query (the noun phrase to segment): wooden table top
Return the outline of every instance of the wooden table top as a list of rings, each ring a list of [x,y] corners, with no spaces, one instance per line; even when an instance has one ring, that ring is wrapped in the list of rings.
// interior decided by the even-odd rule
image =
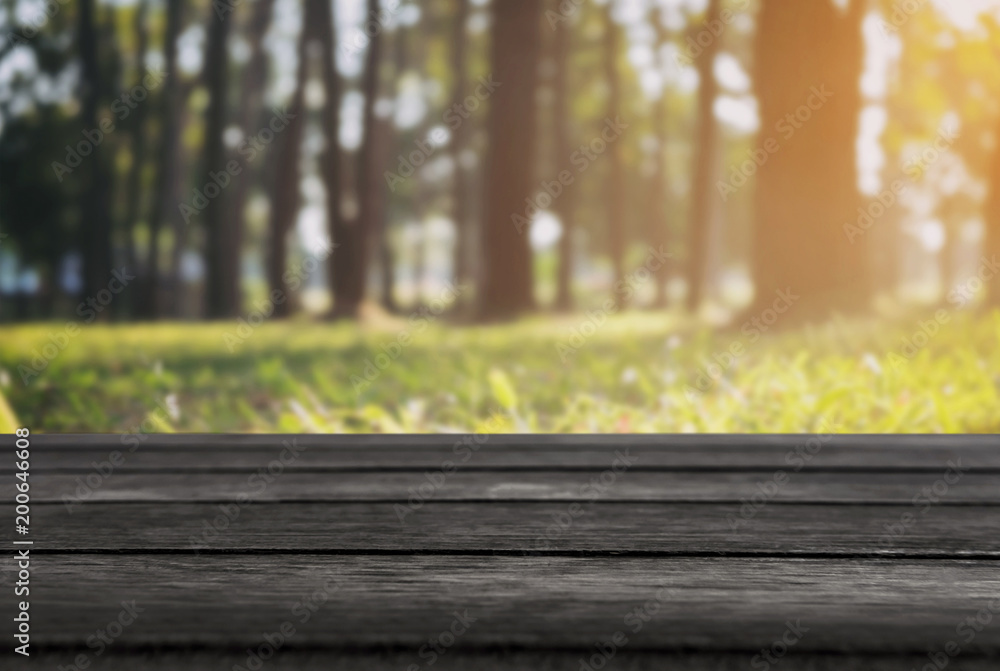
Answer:
[[[1000,670],[1000,436],[296,436],[176,435],[170,436],[38,435],[31,442],[31,661],[8,652],[4,668],[207,669],[665,669],[871,669],[908,671],[946,660],[951,669]],[[11,457],[0,463],[6,547],[14,547],[14,465]],[[9,595],[17,578],[16,558],[8,551],[2,567],[2,589]],[[0,442],[11,454],[13,439],[4,435]]]

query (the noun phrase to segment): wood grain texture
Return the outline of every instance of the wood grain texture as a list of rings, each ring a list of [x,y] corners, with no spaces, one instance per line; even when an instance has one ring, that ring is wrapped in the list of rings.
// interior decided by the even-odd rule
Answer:
[[[1000,507],[932,507],[922,514],[912,506],[798,505],[765,506],[749,518],[741,518],[739,505],[634,503],[583,505],[570,516],[567,503],[498,502],[494,503],[430,503],[404,512],[390,503],[315,503],[253,504],[237,509],[210,504],[88,503],[69,510],[61,504],[35,504],[32,520],[44,538],[34,551],[111,551],[130,550],[362,552],[547,553],[572,552],[817,554],[945,557],[1000,556]],[[906,513],[914,515],[914,522],[904,528],[899,522]],[[0,508],[13,516],[12,506]],[[741,520],[734,532],[732,520]],[[886,532],[887,525],[898,531]]]
[[[382,557],[276,555],[262,556],[52,555],[36,565],[33,598],[34,640],[40,644],[75,644],[118,616],[124,602],[134,601],[142,613],[116,640],[116,644],[139,645],[156,643],[240,647],[256,644],[287,621],[295,627],[294,644],[312,646],[418,646],[449,629],[459,612],[476,619],[456,641],[461,647],[496,646],[588,648],[620,631],[630,634],[629,649],[712,650],[758,650],[781,638],[790,619],[808,628],[796,645],[796,651],[922,653],[956,639],[966,654],[1000,653],[1000,626],[986,627],[966,641],[960,624],[990,604],[1000,613],[1000,573],[992,561],[938,560],[934,561],[839,559],[475,557],[433,556]],[[634,633],[627,617],[638,608],[645,614],[642,629]],[[319,607],[306,619],[308,598]]]
[[[419,657],[419,649],[305,649],[290,647],[281,650],[264,664],[267,671],[406,671],[413,664],[436,671],[579,671],[590,650],[481,649],[477,650],[453,649],[436,658],[433,665],[425,665],[428,659]],[[90,671],[229,671],[235,664],[247,669],[247,653],[243,651],[222,651],[158,649],[135,650],[122,645],[99,657],[90,656]],[[628,650],[620,649],[601,671],[760,671],[761,666],[752,664],[753,655],[744,651],[722,652],[680,652]],[[806,654],[792,652],[780,660],[779,671],[915,671],[929,663],[927,655],[844,655],[827,652]],[[14,659],[8,669],[12,671],[68,666],[77,654],[95,652],[85,647],[60,649],[35,654],[27,661]],[[957,671],[996,671],[1000,659],[964,654],[951,660],[947,668]]]
[[[414,435],[398,436],[172,435],[41,435],[32,437],[32,467],[35,472],[58,470],[91,472],[114,451],[122,457],[119,472],[177,470],[256,470],[279,456],[284,443],[293,439],[303,448],[288,469],[331,469],[414,470],[439,469],[445,461],[454,461],[462,469],[513,469],[518,468],[603,469],[612,463],[618,450],[629,450],[636,458],[634,469],[710,470],[774,470],[800,466],[804,470],[936,471],[946,469],[948,462],[961,458],[963,468],[1000,471],[1000,436],[828,436],[821,439],[809,435],[745,436],[685,435],[627,436]],[[10,472],[12,464],[0,463],[0,472]],[[11,439],[0,436],[0,446]]]
[[[279,473],[269,481],[260,474],[234,473],[112,473],[108,478],[90,478],[99,485],[89,493],[79,485],[88,476],[36,473],[31,482],[34,502],[61,502],[64,496],[94,501],[233,501],[242,496],[259,501],[406,501],[412,497],[440,500],[516,500],[714,502],[739,502],[757,495],[774,479],[774,474],[737,472],[690,473],[626,471],[601,481],[603,471],[580,472],[548,471],[473,471],[431,475],[442,485],[436,488],[424,472],[348,473]],[[909,503],[946,474],[944,470],[936,473],[788,473],[788,481],[776,489],[771,501]],[[939,505],[976,503],[1000,505],[1000,474],[965,473],[941,495]],[[7,478],[0,494],[7,501],[15,495],[14,482]]]
[[[807,629],[780,669],[912,671],[952,640],[960,649],[947,671],[1000,669],[1000,439],[996,436],[833,436],[807,444],[811,436],[479,436],[450,436],[361,436],[195,435],[147,436],[130,452],[127,435],[32,436],[32,631],[37,663],[55,669],[85,652],[93,669],[228,669],[247,664],[246,652],[287,622],[297,629],[277,657],[264,663],[271,669],[562,669],[582,671],[581,659],[621,630],[629,640],[603,669],[761,669],[752,656],[780,639],[791,620]],[[141,615],[99,656],[85,642],[133,599]],[[419,650],[467,610],[476,620],[432,666]],[[7,553],[0,560],[0,582],[6,591],[17,578],[16,560]],[[11,463],[2,463],[0,493],[5,502],[14,497]],[[293,440],[299,454],[278,466],[284,442]],[[978,615],[990,619],[978,632],[962,623]],[[0,541],[12,541],[10,526],[0,527]],[[619,452],[627,453],[632,464],[623,470]],[[11,520],[14,507],[6,502],[0,509]],[[789,478],[772,487],[778,470]],[[458,470],[441,473],[451,460]]]
[[[627,447],[652,446],[681,450],[727,448],[777,449],[786,451],[802,443],[814,434],[481,434],[488,437],[489,444],[499,447],[517,447],[578,450],[591,448],[616,449]],[[180,448],[205,447],[213,449],[271,447],[294,437],[306,444],[351,450],[388,447],[396,448],[439,447],[462,439],[465,434],[176,434],[146,434],[141,444],[161,448]],[[823,438],[827,446],[860,449],[917,451],[927,448],[967,449],[972,448],[996,449],[1000,440],[998,434],[829,434]],[[34,434],[31,440],[38,446],[50,448],[105,447],[120,443],[121,434],[68,434]]]

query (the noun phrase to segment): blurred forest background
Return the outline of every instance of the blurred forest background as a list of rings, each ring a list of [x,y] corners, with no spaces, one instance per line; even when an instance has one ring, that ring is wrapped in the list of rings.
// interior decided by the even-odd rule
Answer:
[[[0,0],[0,322],[0,414],[35,422],[38,430],[468,430],[486,425],[533,431],[813,431],[824,425],[855,431],[1000,431],[1000,7],[996,0],[149,0]]]

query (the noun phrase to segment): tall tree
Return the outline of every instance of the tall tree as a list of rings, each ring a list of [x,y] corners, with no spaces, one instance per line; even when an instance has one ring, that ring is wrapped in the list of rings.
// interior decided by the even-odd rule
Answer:
[[[555,65],[553,115],[554,121],[553,164],[556,171],[563,170],[572,152],[572,116],[570,110],[571,91],[569,74],[572,36],[572,22],[565,22],[556,26],[552,42],[553,61]],[[555,203],[562,230],[558,246],[557,292],[555,305],[556,309],[565,311],[573,308],[572,284],[573,272],[573,238],[575,231],[575,185],[566,186]]]
[[[473,238],[468,195],[470,185],[465,171],[462,167],[462,155],[466,148],[467,131],[465,123],[460,123],[452,130],[451,145],[451,155],[453,166],[452,203],[452,219],[455,226],[456,238],[454,250],[454,278],[457,285],[461,286],[468,282],[473,262],[474,249],[471,244]],[[469,0],[453,0],[454,12],[452,31],[452,82],[451,100],[453,105],[461,105],[466,97],[467,28],[469,8]]]
[[[412,246],[414,262],[413,261],[414,306],[424,305],[424,291],[427,285],[430,242],[427,224],[427,215],[441,189],[439,184],[416,173],[413,178],[413,185],[408,205],[409,217],[416,222],[415,240]],[[432,44],[428,36],[440,34],[440,17],[430,12],[423,12],[419,23],[414,27],[409,56],[418,66],[419,76],[424,80],[434,77],[429,71],[429,60]],[[413,130],[413,140],[429,143],[435,142],[430,135],[438,121],[434,116],[428,114]],[[402,153],[408,154],[413,150],[411,146]]]
[[[242,75],[240,100],[237,115],[244,137],[248,137],[266,125],[271,111],[264,108],[264,90],[267,82],[268,58],[262,43],[271,23],[275,0],[256,0],[247,27],[247,38],[250,55]],[[232,196],[226,215],[228,222],[225,228],[236,262],[225,277],[230,282],[235,281],[235,285],[227,284],[228,293],[234,307],[238,309],[240,301],[239,278],[239,255],[244,240],[246,202],[252,186],[259,177],[257,167],[264,162],[258,159],[255,165],[244,164],[240,177],[232,187]]]
[[[668,157],[667,151],[669,142],[668,121],[668,88],[664,85],[652,106],[652,127],[657,141],[653,165],[650,213],[647,217],[649,228],[647,239],[654,248],[670,246],[668,211],[671,204],[670,199]],[[651,272],[655,284],[654,307],[665,307],[667,298],[665,284],[669,274],[669,267],[665,264]],[[666,26],[659,12],[654,10],[651,18],[656,34],[657,57],[662,59],[664,50],[670,39]]]
[[[359,149],[357,165],[356,198],[359,205],[358,215],[353,221],[343,222],[338,240],[340,255],[339,261],[335,266],[335,292],[333,317],[356,319],[364,296],[368,268],[369,246],[369,236],[376,228],[379,209],[378,199],[384,197],[380,189],[376,189],[376,185],[382,179],[379,170],[375,107],[378,90],[382,45],[382,30],[377,30],[370,37],[366,51],[362,88],[364,99],[362,140]],[[378,17],[379,0],[367,0],[367,17]]]
[[[165,219],[175,230],[179,227],[177,206],[177,187],[176,170],[179,157],[179,129],[181,98],[181,90],[177,65],[178,48],[177,44],[183,13],[183,0],[171,0],[165,3],[166,18],[163,42],[165,76],[159,105],[160,143],[158,154],[155,198],[149,221],[150,235],[148,259],[143,284],[146,293],[142,314],[151,317],[162,316],[165,307],[161,298],[160,241],[162,225]],[[174,244],[179,244],[175,237]]]
[[[757,311],[771,306],[779,290],[799,297],[794,309],[797,317],[821,317],[833,310],[854,311],[867,307],[870,296],[869,269],[865,235],[852,239],[845,235],[845,225],[857,221],[860,198],[857,189],[856,146],[861,98],[859,89],[863,52],[861,25],[866,3],[854,0],[843,10],[828,0],[806,3],[795,0],[765,0],[758,21],[755,85],[760,106],[761,129],[759,147],[768,153],[767,163],[758,170],[753,245],[753,271]]]
[[[135,226],[141,215],[143,187],[142,176],[146,160],[146,131],[145,126],[149,105],[142,104],[137,106],[132,115],[130,127],[131,139],[131,164],[127,182],[125,225],[126,262],[130,272],[134,272],[137,267],[137,254],[135,242]],[[136,52],[136,86],[141,86],[146,73],[146,53],[148,49],[148,0],[140,0],[136,9],[133,27],[137,37]]]
[[[339,135],[342,93],[342,86],[335,62],[336,46],[336,34],[334,18],[330,3],[326,0],[306,0],[314,9],[316,35],[320,45],[321,73],[325,102],[320,112],[320,127],[325,140],[325,149],[320,157],[321,175],[325,185],[328,235],[335,248],[327,258],[327,283],[331,297],[335,297],[340,286],[339,267],[345,256],[342,246],[344,227],[341,214],[342,190],[341,179],[342,171],[341,167],[342,155],[339,142]]]
[[[108,176],[100,141],[94,144],[90,158],[89,181],[84,191],[79,234],[83,253],[83,296],[94,296],[107,286],[112,269],[111,220]],[[79,5],[78,28],[78,41],[82,67],[81,118],[85,128],[91,129],[101,128],[98,113],[102,98],[102,83],[98,52],[94,0],[81,0]],[[101,316],[109,314],[102,311]]]
[[[235,316],[239,308],[240,254],[240,238],[232,228],[235,219],[227,216],[226,189],[228,182],[219,185],[220,192],[215,198],[209,198],[203,213],[203,220],[206,231],[206,310],[208,318],[222,318]],[[213,175],[226,174],[231,181],[233,177],[226,172],[227,156],[223,140],[228,104],[228,39],[235,12],[232,6],[213,2],[210,6],[207,31],[208,39],[203,76],[210,98],[206,114],[203,175],[208,179]]]
[[[607,219],[609,251],[612,261],[615,286],[625,277],[625,253],[629,230],[625,212],[625,179],[622,152],[622,142],[613,140],[608,146],[609,162],[609,178],[607,184]],[[618,62],[620,55],[620,29],[613,17],[614,2],[609,0],[604,11],[604,55],[605,75],[608,88],[607,117],[613,120],[620,116],[622,108],[622,88]]]
[[[380,303],[388,312],[396,312],[398,308],[395,296],[395,256],[391,239],[389,208],[390,195],[383,192],[381,188],[382,180],[373,175],[371,183],[380,186],[372,206],[374,229],[372,239],[372,253],[377,262],[380,279]],[[400,134],[394,129],[392,114],[386,114],[375,117],[375,135],[371,149],[374,155],[372,168],[376,173],[390,168],[390,151],[399,144]],[[388,72],[383,68],[377,85],[381,95],[385,95],[385,89],[390,89],[393,101],[398,99],[395,84],[406,69],[406,35],[404,26],[397,23],[392,33],[392,58],[386,58],[387,64],[391,62],[392,68]]]
[[[287,238],[301,206],[300,184],[301,180],[300,158],[305,121],[304,114],[304,92],[308,69],[309,45],[314,30],[322,24],[316,15],[319,4],[325,4],[325,0],[311,0],[305,3],[302,14],[302,25],[298,45],[298,60],[295,86],[288,109],[288,126],[281,131],[276,159],[277,163],[269,216],[268,249],[266,272],[271,293],[277,292],[285,300],[275,301],[273,317],[278,318],[286,317],[290,311],[290,297],[285,277],[287,264]]]
[[[989,195],[986,203],[985,216],[986,231],[984,249],[984,253],[988,259],[992,259],[996,256],[1000,256],[1000,120],[998,120],[994,136],[994,146],[992,163],[989,176]],[[995,280],[989,284],[988,303],[991,307],[1000,307],[1000,282]]]
[[[708,244],[713,204],[718,195],[713,178],[713,168],[717,143],[717,125],[715,121],[713,106],[718,94],[718,86],[714,73],[715,58],[719,50],[721,36],[712,33],[711,41],[695,58],[695,66],[699,76],[699,85],[695,112],[697,131],[694,152],[690,198],[690,218],[688,228],[689,245],[686,272],[688,289],[686,303],[689,310],[696,311],[704,298],[707,275]],[[704,23],[698,27],[700,34],[710,33],[712,26],[723,25],[720,20],[721,0],[710,0]],[[829,0],[818,0],[823,4]]]
[[[534,0],[505,0],[492,4],[493,20],[491,59],[493,77],[503,87],[491,99],[487,126],[489,138],[485,180],[487,185],[485,209],[484,246],[485,252],[480,311],[480,316],[485,319],[509,318],[534,307],[532,257],[528,235],[528,226],[517,221],[532,193],[536,121],[535,94],[540,44],[540,21],[541,5]]]

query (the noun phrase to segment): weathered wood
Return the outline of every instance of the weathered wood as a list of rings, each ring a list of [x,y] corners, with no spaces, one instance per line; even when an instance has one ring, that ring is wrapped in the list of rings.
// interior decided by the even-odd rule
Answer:
[[[454,649],[436,657],[433,666],[427,666],[428,658],[419,656],[419,649],[303,649],[291,647],[282,649],[261,667],[269,671],[405,671],[414,664],[437,671],[508,671],[529,669],[533,671],[581,671],[581,660],[592,654],[593,650],[525,649],[510,650],[501,647],[474,650]],[[32,655],[30,660],[12,659],[10,671],[68,666],[77,654],[90,653],[88,671],[226,671],[237,665],[247,669],[247,651],[165,650],[161,647],[135,651],[121,646],[100,657],[93,657],[93,648],[68,648]],[[753,665],[753,652],[675,652],[631,650],[619,649],[601,671],[761,671],[761,663]],[[915,671],[930,663],[927,655],[843,655],[831,653],[797,653],[793,651],[780,660],[780,671]],[[964,654],[951,662],[949,667],[958,671],[996,671],[997,659]]]
[[[182,641],[189,645],[255,646],[287,620],[295,626],[294,644],[310,646],[378,645],[417,646],[449,629],[459,611],[477,619],[456,641],[462,648],[497,645],[586,648],[621,631],[629,635],[629,649],[712,650],[758,650],[781,638],[790,619],[807,628],[794,650],[923,654],[955,640],[966,654],[1000,654],[1000,626],[985,627],[966,642],[960,625],[989,604],[1000,613],[1000,575],[993,561],[823,559],[568,557],[529,558],[430,556],[397,557],[272,555],[268,556],[53,555],[35,565],[32,595],[33,640],[40,644],[75,644],[118,616],[124,602],[134,601],[143,612],[116,640],[116,644],[139,645]],[[633,634],[628,617],[643,608],[643,628]],[[305,618],[308,598],[319,608]]]
[[[615,449],[644,446],[658,446],[668,449],[715,449],[719,448],[790,449],[800,445],[815,434],[479,434],[488,437],[487,443],[499,447],[520,447],[575,450],[596,448]],[[294,438],[305,444],[350,450],[377,448],[405,448],[449,446],[468,434],[142,434],[141,443],[150,447],[173,448],[207,447],[212,449],[270,447],[280,445],[282,441]],[[928,448],[964,449],[982,447],[996,449],[1000,443],[998,434],[827,434],[822,436],[826,446],[860,449],[915,451]],[[122,434],[67,434],[34,434],[31,440],[37,445],[49,448],[104,447],[122,443]]]
[[[32,466],[35,473],[59,469],[93,471],[95,462],[107,461],[112,452],[120,453],[119,471],[164,470],[255,470],[280,456],[285,442],[293,440],[303,448],[288,469],[329,469],[412,470],[436,469],[449,459],[464,469],[580,469],[605,468],[616,459],[616,450],[627,450],[635,459],[634,469],[712,470],[772,470],[799,467],[805,470],[939,471],[960,457],[963,469],[1000,471],[1000,436],[827,436],[822,439],[807,435],[745,436],[700,435],[570,436],[485,435],[476,437],[459,435],[299,436],[271,435],[167,435],[41,435],[32,437]],[[0,463],[1,472],[10,472],[12,464]]]
[[[64,474],[35,474],[31,483],[34,502],[62,501],[64,496],[83,497],[91,501],[233,501],[242,495],[258,501],[376,501],[381,500],[406,501],[411,497],[439,500],[517,500],[713,502],[740,502],[774,488],[773,502],[795,501],[824,502],[908,503],[944,477],[945,470],[935,473],[788,473],[788,480],[782,486],[774,485],[773,473],[724,472],[716,473],[688,473],[628,471],[605,477],[606,488],[601,489],[601,475],[610,471],[573,472],[553,471],[472,471],[428,476],[423,472],[348,473],[282,473],[268,480],[261,475],[242,473],[113,473],[107,478],[92,477],[91,481],[99,485],[89,493],[79,483],[87,476]],[[966,473],[946,490],[938,505],[977,503],[1000,505],[1000,474]],[[9,478],[0,493],[5,500],[11,500],[16,492]],[[432,479],[443,484],[435,488]]]
[[[766,506],[743,519],[738,505],[633,503],[582,505],[570,516],[568,503],[497,502],[493,503],[427,503],[415,509],[384,503],[253,504],[240,508],[210,504],[180,503],[165,505],[157,502],[131,504],[87,503],[68,510],[61,504],[35,504],[32,519],[45,536],[34,551],[207,550],[211,551],[400,552],[517,552],[734,553],[914,556],[935,557],[1000,556],[1000,507],[931,507],[922,514],[914,506],[824,505],[796,505]],[[916,520],[905,528],[899,520],[908,513]]]
[[[418,648],[451,626],[454,610],[467,610],[477,621],[433,667],[439,670],[525,668],[581,670],[581,659],[620,630],[630,638],[605,669],[759,669],[752,656],[781,638],[790,619],[809,628],[780,668],[909,671],[928,664],[925,654],[955,640],[962,649],[951,669],[995,669],[1000,647],[1000,439],[995,436],[836,436],[803,450],[810,436],[482,436],[482,448],[468,436],[150,436],[130,453],[127,436],[32,436],[32,640],[46,667],[68,665],[83,651],[94,669],[224,669],[247,665],[246,650],[289,620],[298,631],[268,669],[429,668]],[[100,657],[87,649],[86,638],[118,616],[122,601],[134,600],[143,612]],[[991,623],[969,640],[961,624],[992,603]],[[0,479],[1,511],[12,520],[13,479]],[[16,579],[17,564],[9,553],[0,558],[4,590]],[[294,607],[312,596],[319,609],[303,622]],[[284,442],[294,439],[303,450],[279,467]],[[632,464],[610,476],[618,450],[627,451]],[[642,608],[647,619],[637,634],[626,617]],[[13,530],[7,525],[0,534],[9,545]],[[777,470],[789,479],[772,486]],[[242,493],[253,502],[234,506]],[[337,589],[317,595],[325,583]]]

